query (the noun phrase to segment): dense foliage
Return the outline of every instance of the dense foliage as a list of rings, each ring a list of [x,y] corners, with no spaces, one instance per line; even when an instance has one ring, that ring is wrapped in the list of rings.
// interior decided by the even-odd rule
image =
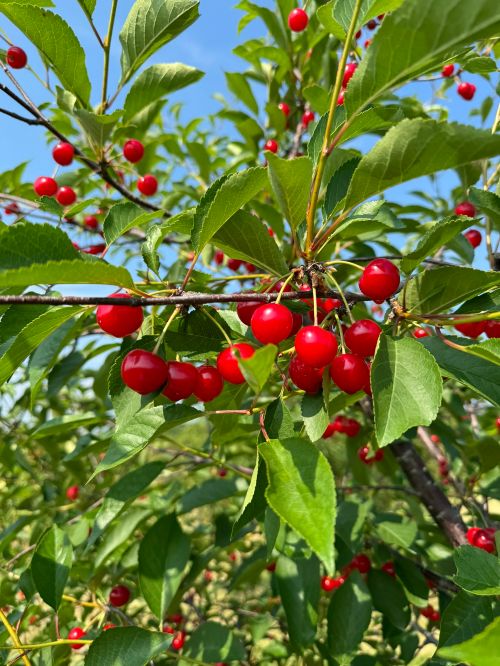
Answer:
[[[104,56],[103,82],[91,82],[76,26],[66,24],[51,0],[0,0],[6,27],[0,112],[47,131],[47,174],[27,183],[22,164],[0,174],[3,220],[0,224],[0,510],[0,663],[30,666],[184,664],[319,664],[366,666],[412,664],[494,666],[500,653],[500,473],[500,167],[500,111],[496,94],[500,23],[498,0],[316,0],[237,3],[241,30],[254,21],[264,34],[235,48],[243,68],[225,73],[229,94],[215,114],[184,123],[182,105],[168,102],[171,94],[198,82],[204,73],[185,63],[148,64],[148,59],[192,25],[199,13],[199,0],[134,0],[124,26],[115,25],[118,0],[108,0],[110,19],[106,33],[93,20],[96,0],[77,0]],[[30,89],[30,72],[46,85],[50,103],[37,104]],[[470,124],[448,122],[448,100],[470,111]],[[25,35],[24,43],[11,43],[11,23]],[[417,191],[393,187],[417,178]],[[111,49],[121,48],[120,73]]]

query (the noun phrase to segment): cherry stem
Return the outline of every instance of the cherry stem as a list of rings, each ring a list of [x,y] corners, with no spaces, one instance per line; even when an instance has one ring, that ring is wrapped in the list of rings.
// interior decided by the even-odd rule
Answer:
[[[15,648],[21,651],[24,651],[25,647],[20,644],[19,638],[15,629],[10,623],[7,616],[4,613],[0,607],[0,619],[10,637]],[[31,662],[26,655],[22,655],[22,660],[25,666],[31,666]],[[9,647],[1,648],[10,650],[13,648]]]
[[[294,272],[292,272],[286,279],[283,283],[281,288],[278,294],[278,296],[276,300],[276,304],[279,304],[283,294],[288,284],[292,279],[294,276]]]
[[[173,322],[180,312],[180,308],[176,307],[167,321],[157,341],[153,350],[153,354],[157,354],[160,347],[163,341],[165,335],[172,322]]]
[[[333,283],[337,289],[339,293],[351,323],[354,323],[354,319],[350,308],[347,300],[345,297],[344,293],[334,275],[330,271],[327,276]]]
[[[204,315],[208,317],[219,329],[223,335],[228,345],[232,347],[233,343],[225,330],[219,322],[205,309],[201,310],[203,311]]]
[[[314,325],[318,327],[318,312],[317,295],[315,286],[312,286],[313,296],[313,305]]]
[[[340,320],[339,316],[335,311],[335,317],[338,331],[341,345],[342,353],[345,353],[345,342],[342,328],[342,324]]]

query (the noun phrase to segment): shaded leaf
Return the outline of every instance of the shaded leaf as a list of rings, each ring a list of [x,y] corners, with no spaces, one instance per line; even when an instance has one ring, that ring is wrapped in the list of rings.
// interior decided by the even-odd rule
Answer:
[[[31,563],[31,574],[37,590],[44,601],[57,612],[72,565],[73,551],[68,535],[60,528],[55,525],[42,535],[38,542]]]
[[[173,636],[165,633],[153,632],[136,627],[116,627],[111,631],[104,631],[93,641],[85,658],[85,666],[102,666],[106,664],[117,666],[146,666],[152,658],[167,650],[171,644]]]

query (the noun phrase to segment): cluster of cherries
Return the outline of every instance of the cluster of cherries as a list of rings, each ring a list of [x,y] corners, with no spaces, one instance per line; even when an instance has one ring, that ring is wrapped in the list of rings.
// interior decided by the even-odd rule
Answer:
[[[454,213],[457,215],[473,218],[475,217],[477,212],[475,207],[470,201],[464,201],[456,205]],[[481,244],[482,240],[482,236],[479,230],[471,229],[464,233],[464,237],[465,237],[473,248],[477,248]]]
[[[336,433],[344,434],[349,438],[355,437],[360,433],[361,425],[357,420],[340,415],[338,415],[333,422],[328,425],[323,435],[323,439],[327,439]],[[372,454],[369,446],[363,446],[358,449],[357,455],[362,462],[367,465],[371,465],[384,459],[384,449],[378,449]],[[364,323],[370,320],[362,320]],[[370,321],[370,325],[375,323]],[[358,324],[361,322],[355,322]]]
[[[331,592],[341,587],[352,572],[356,570],[361,574],[368,574],[371,569],[371,562],[367,554],[361,553],[353,557],[350,563],[343,568],[340,576],[334,577],[328,576],[326,575],[322,577],[320,583],[323,590],[327,592]]]
[[[476,86],[469,82],[460,82],[457,87],[457,93],[464,99],[468,101],[472,100],[475,94],[476,90]],[[448,78],[452,77],[455,73],[455,66],[450,63],[445,65],[442,69],[442,75],[444,78]]]

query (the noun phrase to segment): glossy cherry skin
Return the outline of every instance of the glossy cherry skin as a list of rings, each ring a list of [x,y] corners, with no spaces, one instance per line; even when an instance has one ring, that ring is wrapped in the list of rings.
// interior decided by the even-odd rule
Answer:
[[[72,640],[84,638],[88,634],[80,627],[73,627],[68,634],[68,639]],[[80,649],[85,645],[82,643],[71,643],[71,650],[78,650]]]
[[[337,341],[333,333],[317,326],[305,326],[297,334],[295,338],[295,347],[296,353],[303,363],[316,368],[321,368],[329,364],[334,358],[338,348]]]
[[[365,574],[369,572],[371,568],[371,562],[368,556],[362,553],[355,556],[352,560],[350,564],[350,569],[357,569],[361,574]]]
[[[342,575],[337,578],[327,576],[323,576],[321,579],[321,587],[324,591],[329,592],[333,592],[331,591],[338,589],[345,581],[345,579]]]
[[[447,64],[445,65],[444,65],[441,72],[443,77],[447,78],[451,77],[454,73],[455,68],[453,64]]]
[[[264,147],[264,151],[268,151],[273,153],[276,154],[278,150],[278,144],[274,139],[270,139],[265,143]]]
[[[78,498],[79,494],[79,487],[75,485],[68,487],[66,491],[66,496],[70,501],[74,501]]]
[[[319,392],[322,386],[323,372],[324,368],[314,368],[306,364],[296,355],[294,355],[291,360],[289,366],[289,375],[294,384],[300,389],[310,394],[315,394]]]
[[[46,196],[51,197],[55,195],[58,189],[56,181],[52,177],[41,176],[35,180],[33,185],[35,193],[39,196]]]
[[[129,588],[123,585],[118,585],[113,587],[109,595],[109,604],[115,607],[119,607],[123,606],[127,604],[130,598],[130,592]]]
[[[171,645],[172,649],[177,651],[181,650],[184,645],[185,641],[186,634],[182,631],[178,631],[174,636],[173,640]]]
[[[460,324],[456,324],[454,328],[467,337],[474,339],[478,337],[485,332],[486,324],[483,320],[479,322],[476,322]]]
[[[429,333],[423,328],[418,328],[414,329],[413,333],[413,337],[417,338],[418,339],[426,337],[430,336],[429,335]]]
[[[52,154],[54,161],[58,164],[62,166],[67,166],[71,164],[74,158],[74,149],[72,145],[66,142],[59,142],[53,149]]]
[[[254,313],[262,304],[256,301],[248,301],[246,302],[239,302],[236,309],[238,317],[242,323],[250,327],[251,320]]]
[[[378,324],[371,320],[358,320],[347,329],[344,334],[345,343],[354,354],[365,357],[374,355],[378,340],[382,330]]]
[[[485,332],[488,338],[492,339],[496,339],[500,338],[500,321],[494,321],[493,320],[485,322]]]
[[[308,24],[309,20],[307,13],[303,9],[299,8],[294,8],[290,13],[288,17],[288,25],[290,29],[294,32],[301,32],[305,30]]]
[[[351,62],[346,65],[342,83],[343,88],[346,88],[350,80],[354,74],[358,66],[358,64],[354,62]]]
[[[290,335],[292,336],[296,335],[303,325],[303,320],[302,316],[298,313],[294,312],[292,312],[292,317],[293,323],[291,333]]]
[[[158,182],[155,176],[147,174],[141,177],[140,177],[137,183],[138,190],[145,196],[150,196],[154,195],[157,191],[158,187]]]
[[[235,352],[239,353],[240,358],[245,359],[252,357],[255,352],[255,348],[246,343],[237,343],[222,351],[217,358],[217,369],[225,381],[234,384],[241,384],[246,381],[238,365],[238,357]]]
[[[390,561],[386,561],[381,567],[381,570],[393,577],[397,576],[396,575],[395,567],[394,566],[394,562]]]
[[[400,281],[399,269],[390,261],[386,259],[375,259],[366,266],[359,282],[359,287],[362,293],[376,302],[381,303],[392,295],[398,289]]]
[[[288,104],[284,102],[280,102],[278,105],[278,108],[287,118],[290,114],[290,108]]]
[[[23,49],[19,47],[15,46],[10,46],[7,51],[6,55],[6,59],[7,63],[11,68],[16,69],[20,69],[24,68],[27,64],[27,55]]]
[[[309,124],[315,120],[315,114],[311,111],[307,111],[303,114],[302,119],[302,124],[307,128]]]
[[[477,229],[471,229],[464,233],[464,236],[468,241],[473,248],[477,248],[481,244],[482,240],[482,235]]]
[[[263,344],[278,344],[290,336],[293,326],[293,317],[291,311],[282,304],[274,303],[262,305],[253,313],[251,320],[251,326],[252,332],[256,339]]]
[[[468,201],[464,201],[460,203],[455,207],[455,214],[469,217],[473,218],[476,214],[476,210],[474,205]]]
[[[194,390],[194,395],[203,403],[209,402],[219,396],[223,389],[224,383],[222,376],[216,368],[207,365],[197,368],[197,379]]]
[[[491,553],[495,552],[495,542],[494,538],[495,530],[490,528],[486,529],[480,528],[469,528],[466,535],[468,541],[472,546],[477,547]]]
[[[58,191],[56,195],[56,199],[59,204],[63,206],[69,206],[73,204],[77,200],[76,194],[72,188],[67,186],[62,186]]]
[[[196,386],[198,379],[198,371],[193,364],[175,361],[171,361],[166,365],[168,366],[167,375],[167,384],[162,393],[169,399],[174,402],[188,398],[192,395]]]
[[[145,350],[138,349],[130,351],[124,358],[121,367],[121,376],[124,383],[134,391],[142,395],[146,395],[156,391],[164,386],[168,378],[168,367],[166,363],[162,358],[155,354]]]
[[[144,317],[142,307],[137,307],[117,305],[99,305],[96,311],[96,320],[101,329],[108,334],[118,338],[122,338],[130,335],[136,332],[142,325]],[[113,294],[109,296],[117,299],[124,298],[128,298],[128,294]]]
[[[129,139],[124,145],[123,150],[123,154],[126,160],[132,163],[137,163],[143,158],[144,154],[144,148],[143,144],[139,141],[134,139]]]
[[[352,394],[362,390],[369,385],[370,379],[369,365],[360,357],[353,354],[341,354],[334,359],[330,366],[330,374],[331,378],[339,389],[345,393]]]
[[[468,101],[472,100],[474,96],[476,91],[476,87],[473,83],[463,82],[458,85],[457,89],[457,93],[464,99]]]

